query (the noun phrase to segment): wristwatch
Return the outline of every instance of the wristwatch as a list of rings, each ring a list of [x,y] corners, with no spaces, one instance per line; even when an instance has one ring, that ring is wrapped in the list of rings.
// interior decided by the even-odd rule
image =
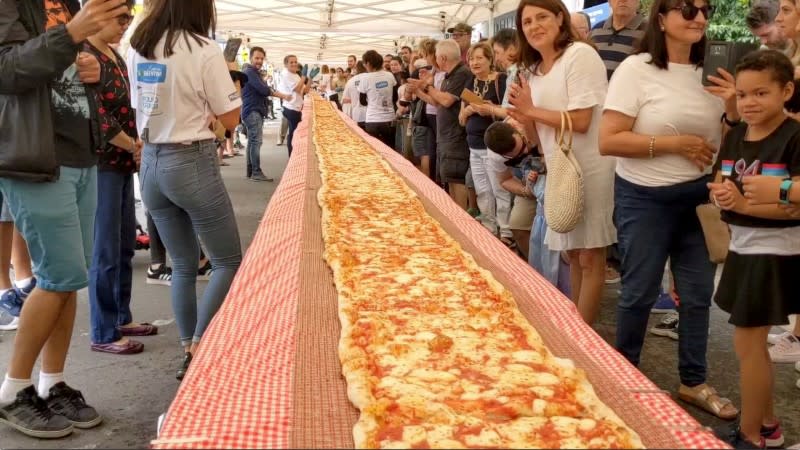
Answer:
[[[793,180],[789,179],[782,180],[780,187],[779,196],[779,200],[781,204],[790,204],[789,197],[789,192],[793,184]]]

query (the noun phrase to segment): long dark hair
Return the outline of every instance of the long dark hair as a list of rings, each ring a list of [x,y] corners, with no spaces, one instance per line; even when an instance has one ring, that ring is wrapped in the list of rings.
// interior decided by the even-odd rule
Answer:
[[[155,59],[155,47],[166,32],[166,38],[163,51],[164,57],[170,57],[174,52],[174,45],[182,34],[191,52],[190,35],[199,46],[205,46],[204,38],[210,35],[214,37],[216,29],[216,12],[214,0],[151,0],[149,10],[145,18],[136,29],[131,38],[131,46],[141,55],[148,59]]]
[[[523,68],[530,68],[542,62],[542,55],[528,43],[522,27],[522,14],[524,9],[529,6],[542,8],[552,13],[557,16],[561,13],[562,19],[562,23],[559,29],[559,33],[554,44],[557,51],[562,51],[574,42],[581,40],[571,25],[570,14],[563,2],[559,0],[521,0],[517,10],[516,17],[517,39],[520,46],[519,60]]]
[[[686,2],[686,0],[655,0],[652,5],[645,34],[636,53],[649,53],[651,57],[650,63],[661,69],[668,70],[669,58],[666,43],[666,32],[661,30],[661,15],[666,15],[673,8]],[[705,53],[705,48],[707,39],[705,34],[701,40],[693,44],[690,51],[690,62],[699,67],[703,65]],[[706,0],[706,3],[711,6],[710,0]]]

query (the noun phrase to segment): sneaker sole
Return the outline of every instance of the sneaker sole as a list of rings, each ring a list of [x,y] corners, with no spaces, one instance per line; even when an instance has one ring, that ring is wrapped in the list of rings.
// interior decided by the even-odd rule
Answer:
[[[778,439],[771,440],[765,438],[766,447],[769,448],[782,448],[785,442],[785,438],[783,435]]]
[[[28,436],[41,439],[57,439],[65,437],[73,433],[74,431],[74,426],[72,425],[68,428],[62,430],[44,431],[40,431],[28,429],[18,424],[13,423],[5,419],[0,418],[0,423],[3,423]]]
[[[650,331],[652,334],[663,337],[667,337],[672,339],[674,340],[678,340],[678,335],[676,332],[669,330],[663,330],[652,328]]]
[[[10,325],[2,325],[4,326],[0,326],[0,331],[15,331],[18,329],[18,325],[8,326]]]
[[[86,422],[82,422],[70,421],[75,428],[82,429],[90,429],[95,427],[99,425],[103,422],[103,416],[99,416],[91,421]]]
[[[773,363],[790,363],[794,364],[795,363],[800,362],[800,355],[794,354],[796,355],[784,356],[782,355],[774,357],[770,353],[770,357]]]
[[[148,278],[146,280],[146,284],[158,285],[167,286],[171,286],[171,281],[160,280],[156,280]]]

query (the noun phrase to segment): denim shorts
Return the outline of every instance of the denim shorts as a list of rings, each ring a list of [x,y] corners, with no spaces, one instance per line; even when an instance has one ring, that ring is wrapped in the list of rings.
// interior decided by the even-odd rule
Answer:
[[[61,166],[59,179],[55,182],[35,183],[0,177],[0,189],[18,229],[26,240],[33,264],[33,271],[37,279],[37,285],[43,289],[58,292],[73,292],[88,286],[88,267],[91,261],[93,242],[95,215],[97,204],[97,167],[80,169]]]
[[[0,193],[0,223],[13,222],[13,218],[10,212],[6,203],[3,199],[2,193]]]

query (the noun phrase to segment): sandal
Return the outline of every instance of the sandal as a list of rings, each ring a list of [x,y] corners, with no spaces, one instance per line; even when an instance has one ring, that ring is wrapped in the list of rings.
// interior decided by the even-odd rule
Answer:
[[[500,239],[503,244],[510,249],[512,249],[516,248],[517,244],[516,243],[513,239],[506,237],[501,237]]]
[[[691,388],[685,385],[681,385],[678,392],[678,397],[684,401],[700,408],[710,413],[723,420],[730,420],[735,419],[738,415],[739,411],[732,403],[729,399],[720,397],[715,389],[706,384],[702,384]]]

